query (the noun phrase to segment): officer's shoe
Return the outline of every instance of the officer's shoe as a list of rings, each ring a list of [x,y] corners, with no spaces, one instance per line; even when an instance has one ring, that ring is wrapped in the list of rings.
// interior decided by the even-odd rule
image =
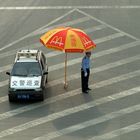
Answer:
[[[88,91],[92,89],[88,88],[87,88]]]
[[[83,91],[84,94],[88,94],[88,91]]]

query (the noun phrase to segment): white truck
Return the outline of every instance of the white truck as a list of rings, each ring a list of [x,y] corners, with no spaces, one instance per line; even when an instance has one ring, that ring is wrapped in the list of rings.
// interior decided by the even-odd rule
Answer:
[[[16,55],[14,64],[12,68],[11,72],[6,72],[7,75],[9,75],[9,92],[8,97],[9,95],[9,101],[12,102],[18,99],[22,99],[26,100],[33,99],[38,99],[43,101],[44,99],[44,92],[45,86],[47,82],[48,78],[48,68],[46,58],[42,51],[38,50],[19,50]]]

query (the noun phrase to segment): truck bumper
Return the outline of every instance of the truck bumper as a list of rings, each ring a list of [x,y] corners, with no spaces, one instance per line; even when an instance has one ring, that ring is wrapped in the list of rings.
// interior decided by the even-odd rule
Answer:
[[[22,99],[30,100],[31,99],[38,99],[43,100],[44,93],[43,90],[38,91],[32,90],[20,90],[12,91],[14,90],[9,90],[9,94],[8,95],[10,99],[18,100],[19,98],[19,100]]]

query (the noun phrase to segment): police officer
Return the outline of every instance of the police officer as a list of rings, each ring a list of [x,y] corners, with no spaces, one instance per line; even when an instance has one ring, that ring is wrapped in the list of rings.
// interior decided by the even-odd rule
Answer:
[[[81,71],[81,80],[82,88],[82,92],[87,94],[89,90],[91,90],[88,86],[89,77],[90,73],[90,60],[91,52],[86,52],[85,55],[82,60]]]

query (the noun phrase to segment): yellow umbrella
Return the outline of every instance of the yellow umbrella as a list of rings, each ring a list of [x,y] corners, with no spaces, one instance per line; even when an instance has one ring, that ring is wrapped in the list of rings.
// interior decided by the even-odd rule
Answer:
[[[61,28],[56,28],[49,31],[42,36],[41,35],[40,41],[42,44],[48,48],[53,48],[51,49],[59,50],[65,52],[65,82],[64,87],[67,87],[66,72],[67,72],[66,67],[67,69],[67,53],[80,53],[88,51],[96,47],[96,45],[89,37],[85,32],[80,29],[68,27],[59,27]]]

